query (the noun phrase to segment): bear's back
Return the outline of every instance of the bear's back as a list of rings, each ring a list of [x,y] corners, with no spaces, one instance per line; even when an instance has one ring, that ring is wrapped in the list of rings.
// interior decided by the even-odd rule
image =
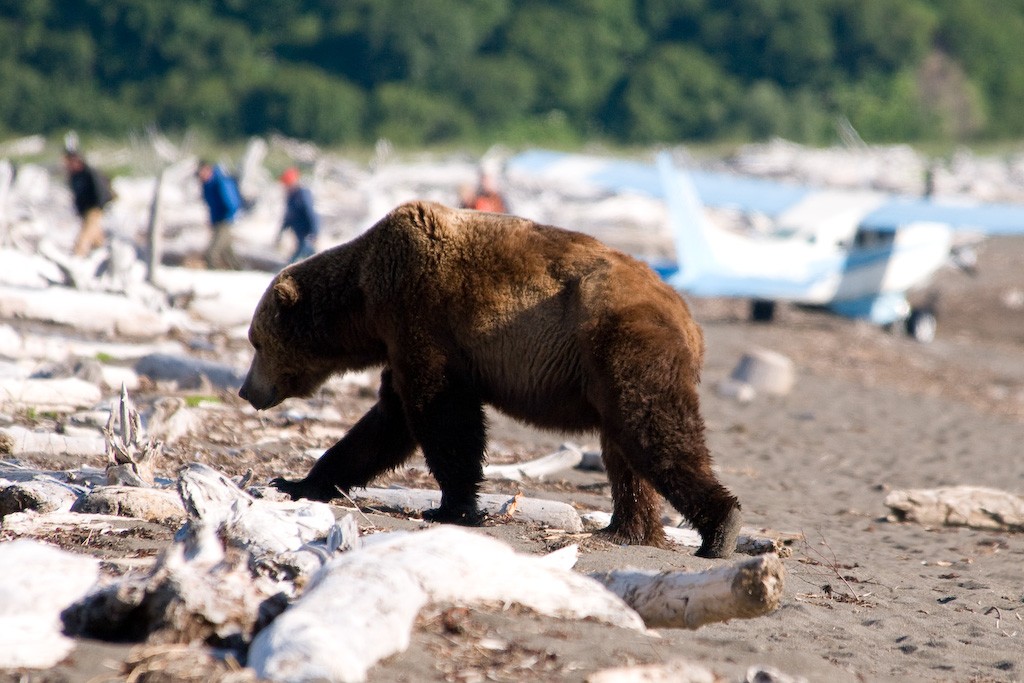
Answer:
[[[586,235],[511,216],[452,209],[436,204],[418,202],[402,205],[375,227],[368,272],[377,294],[368,296],[370,309],[391,321],[391,338],[387,342],[397,356],[405,354],[408,339],[430,339],[473,382],[486,400],[513,415],[529,416],[534,422],[538,413],[548,411],[554,423],[578,422],[581,426],[596,418],[578,403],[587,392],[586,366],[601,328],[628,320],[640,330],[658,328],[693,349],[694,365],[699,365],[703,350],[702,336],[682,299],[646,265]]]

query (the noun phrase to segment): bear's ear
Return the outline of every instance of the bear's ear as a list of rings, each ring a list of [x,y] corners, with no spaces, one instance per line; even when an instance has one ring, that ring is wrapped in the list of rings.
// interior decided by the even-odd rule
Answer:
[[[282,306],[287,307],[295,305],[300,299],[300,292],[298,284],[292,277],[285,277],[274,284],[273,288],[279,302]]]

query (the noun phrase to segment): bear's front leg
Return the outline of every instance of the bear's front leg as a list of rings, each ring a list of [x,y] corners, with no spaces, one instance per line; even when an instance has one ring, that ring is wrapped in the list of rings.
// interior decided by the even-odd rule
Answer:
[[[408,411],[411,427],[429,468],[439,485],[442,494],[440,508],[423,512],[423,518],[428,521],[474,526],[482,524],[486,515],[478,509],[477,496],[479,486],[483,479],[483,465],[486,443],[486,426],[482,403],[470,392],[448,389],[434,393],[431,399]],[[406,405],[415,405],[413,401],[407,400]]]
[[[365,486],[378,476],[401,465],[413,454],[416,444],[410,431],[401,401],[393,388],[390,370],[382,372],[378,401],[346,434],[341,440],[325,452],[303,480],[293,481],[278,477],[270,483],[296,500],[303,498],[327,502],[356,486]]]

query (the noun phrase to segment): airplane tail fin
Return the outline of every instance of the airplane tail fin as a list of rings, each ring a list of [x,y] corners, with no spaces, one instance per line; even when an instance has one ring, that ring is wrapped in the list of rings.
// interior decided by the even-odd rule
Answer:
[[[679,269],[669,280],[672,285],[684,290],[686,283],[692,282],[704,272],[712,268],[716,261],[708,236],[711,226],[693,182],[688,173],[676,169],[669,152],[661,152],[657,159],[657,165],[669,215],[669,225],[672,233]]]

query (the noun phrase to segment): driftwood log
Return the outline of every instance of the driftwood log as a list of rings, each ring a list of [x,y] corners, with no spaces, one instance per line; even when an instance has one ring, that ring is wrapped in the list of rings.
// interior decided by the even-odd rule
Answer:
[[[705,624],[737,618],[753,618],[767,614],[778,606],[784,586],[785,570],[777,555],[767,554],[741,562],[697,573],[629,571],[619,570],[591,575],[635,609],[650,627],[697,629]]]
[[[807,679],[786,674],[769,667],[749,667],[742,678],[727,678],[721,677],[702,665],[682,659],[673,659],[664,663],[645,665],[621,667],[599,671],[587,677],[587,683],[808,683]]]
[[[894,517],[899,520],[934,526],[965,526],[974,528],[1007,531],[1024,531],[1024,497],[993,488],[969,486],[957,486],[933,489],[894,490],[886,496],[885,503],[892,511]]]
[[[133,486],[102,486],[94,489],[80,496],[71,507],[71,512],[112,515],[135,518],[155,522],[184,522],[186,517],[179,495],[173,489],[144,488]]]
[[[103,455],[105,451],[105,442],[102,436],[73,436],[48,432],[36,432],[19,426],[14,425],[0,429],[0,455],[17,455],[27,453],[61,453],[73,456],[90,456]],[[5,401],[0,395],[0,404]]]
[[[579,515],[573,507],[567,504],[554,501],[516,496],[489,494],[480,494],[478,498],[479,505],[487,514],[497,517],[505,516],[533,523],[542,524],[572,533],[583,532],[583,525]],[[357,501],[378,501],[388,507],[419,512],[440,506],[441,491],[431,490],[396,488],[366,488],[353,490],[350,495]]]
[[[130,575],[88,596],[65,611],[64,620],[68,633],[112,640],[146,640],[157,643],[184,643],[197,641],[241,649],[259,628],[283,609],[285,597],[297,593],[303,581],[320,568],[331,552],[326,547],[303,550],[313,541],[325,539],[336,520],[325,503],[274,503],[256,500],[238,488],[230,479],[206,466],[195,463],[184,470],[177,485],[188,520],[176,539],[145,576]]]
[[[480,533],[450,526],[441,526],[423,531],[370,536],[364,549],[342,555],[326,566],[296,603],[256,636],[249,653],[249,663],[262,678],[278,681],[362,681],[376,661],[408,648],[414,621],[421,608],[432,602],[449,602],[463,606],[520,604],[543,614],[577,619],[592,618],[621,627],[644,630],[642,619],[615,595],[590,578],[564,568],[564,554],[549,562],[542,557],[516,554],[505,543]]]
[[[488,465],[483,468],[484,476],[493,479],[503,479],[517,481],[524,479],[541,479],[556,472],[574,468],[583,461],[583,453],[576,445],[566,443],[555,453],[537,459],[516,464],[500,465]]]
[[[99,574],[99,560],[74,554],[34,540],[19,539],[0,544],[0,626],[0,669],[21,668],[45,669],[57,665],[74,647],[74,642],[62,634],[61,611],[83,596],[96,584]]]
[[[82,408],[89,408],[100,402],[102,395],[101,389],[94,384],[77,378],[61,378],[59,379],[8,379],[0,380],[0,403],[31,407],[40,410],[62,410],[69,411]]]

